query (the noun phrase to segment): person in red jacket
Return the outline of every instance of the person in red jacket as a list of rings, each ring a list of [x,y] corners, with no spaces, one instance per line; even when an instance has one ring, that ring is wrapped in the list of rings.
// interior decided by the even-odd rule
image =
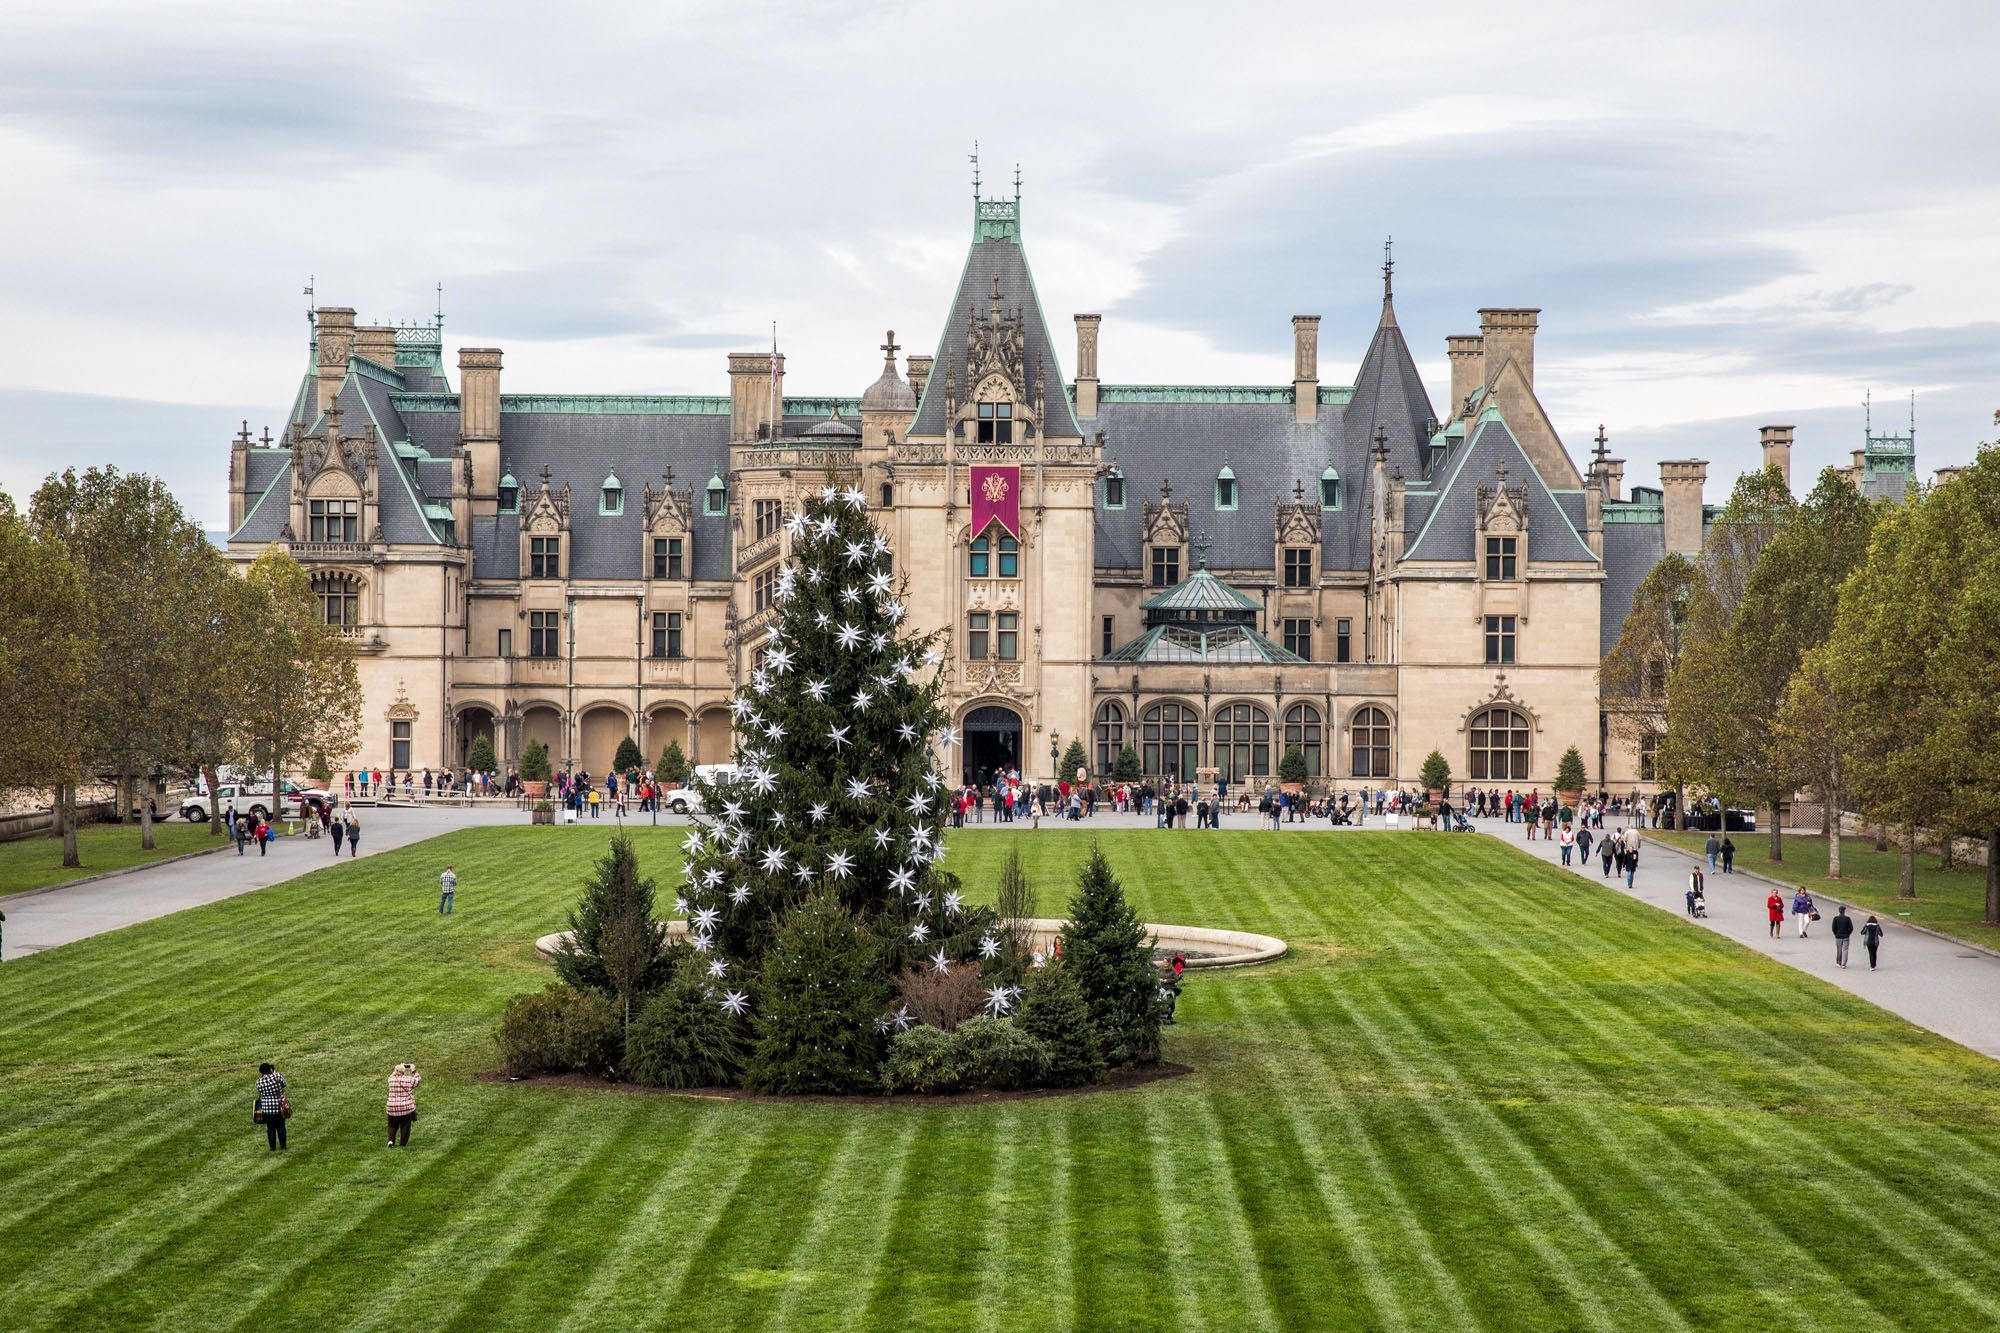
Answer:
[[[1780,936],[1784,919],[1785,907],[1783,899],[1774,888],[1766,901],[1767,912],[1771,937],[1776,938]]]

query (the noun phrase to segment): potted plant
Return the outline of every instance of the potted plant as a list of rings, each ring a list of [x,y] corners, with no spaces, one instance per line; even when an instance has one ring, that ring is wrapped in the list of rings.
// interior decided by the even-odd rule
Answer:
[[[656,776],[664,788],[673,789],[685,785],[688,780],[689,772],[688,760],[678,740],[670,740],[662,752],[656,771]]]
[[[553,825],[555,821],[555,808],[552,802],[546,799],[540,799],[533,805],[531,812],[531,823],[535,825]]]
[[[524,794],[531,800],[539,800],[546,796],[552,772],[547,746],[537,739],[531,739],[523,750],[519,770]]]
[[[1415,806],[1412,812],[1413,817],[1411,826],[1412,830],[1435,827],[1435,806],[1426,801]]]
[[[1420,770],[1420,782],[1426,789],[1429,803],[1434,805],[1443,799],[1451,778],[1451,769],[1440,751],[1434,750],[1424,760]]]
[[[1302,791],[1308,776],[1306,760],[1301,750],[1296,746],[1288,746],[1280,758],[1278,775],[1284,791],[1294,794]]]
[[[1556,784],[1561,804],[1572,809],[1580,802],[1587,777],[1582,758],[1576,747],[1571,746],[1562,755],[1559,762]],[[1567,809],[1563,814],[1566,822],[1570,815]]]

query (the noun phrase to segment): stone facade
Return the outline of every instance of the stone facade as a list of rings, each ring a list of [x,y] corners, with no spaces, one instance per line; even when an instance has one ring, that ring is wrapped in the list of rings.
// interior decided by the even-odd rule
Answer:
[[[1116,337],[1097,314],[1076,316],[1076,382],[1067,384],[1024,257],[1018,200],[979,202],[965,271],[932,355],[899,359],[891,333],[880,378],[856,399],[789,394],[776,351],[729,355],[726,394],[627,396],[503,395],[500,349],[462,348],[457,392],[447,382],[439,327],[359,328],[347,308],[318,310],[311,360],[280,439],[239,436],[231,452],[231,555],[245,563],[273,542],[297,555],[358,648],[367,703],[362,748],[348,763],[402,768],[461,763],[474,736],[490,735],[504,764],[537,737],[557,760],[600,774],[628,733],[651,758],[673,739],[698,763],[729,757],[728,698],[758,658],[772,572],[787,554],[783,518],[822,485],[859,486],[895,548],[916,626],[952,630],[949,694],[970,777],[1006,762],[1043,776],[1074,738],[1105,768],[1129,744],[1151,775],[1268,781],[1287,745],[1299,745],[1320,785],[1408,785],[1433,747],[1463,783],[1547,787],[1567,746],[1613,788],[1642,785],[1637,757],[1610,749],[1594,676],[1641,577],[1662,552],[1700,539],[1703,464],[1671,463],[1661,490],[1619,495],[1623,467],[1600,446],[1587,474],[1579,472],[1533,393],[1536,310],[1482,310],[1479,334],[1449,338],[1452,401],[1438,419],[1397,326],[1385,264],[1382,312],[1353,386],[1320,383],[1318,316],[1296,316],[1290,381],[1264,386],[1123,385],[1099,379]],[[1010,497],[1002,517],[974,532],[973,467]]]

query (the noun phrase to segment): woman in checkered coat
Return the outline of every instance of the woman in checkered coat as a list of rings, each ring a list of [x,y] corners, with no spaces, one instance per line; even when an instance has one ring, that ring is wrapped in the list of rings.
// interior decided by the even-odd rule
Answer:
[[[268,1061],[260,1065],[255,1104],[256,1120],[266,1128],[269,1151],[278,1151],[286,1148],[285,1114],[287,1081]]]
[[[397,1065],[389,1075],[386,1107],[387,1113],[388,1143],[390,1147],[407,1147],[411,1125],[417,1114],[414,1092],[422,1079],[413,1063],[405,1062]]]

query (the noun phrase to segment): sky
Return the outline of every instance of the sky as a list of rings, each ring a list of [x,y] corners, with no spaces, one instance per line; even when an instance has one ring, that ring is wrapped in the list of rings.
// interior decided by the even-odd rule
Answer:
[[[879,374],[885,329],[912,350],[934,349],[969,239],[975,141],[989,195],[1010,195],[1020,165],[1024,240],[1059,347],[1071,346],[1070,313],[1102,312],[1100,373],[1107,383],[1288,383],[1292,314],[1321,313],[1321,380],[1342,383],[1364,352],[1380,301],[1382,241],[1393,235],[1397,312],[1440,412],[1447,396],[1444,337],[1476,331],[1480,306],[1539,306],[1536,389],[1576,457],[1602,423],[1631,483],[1653,484],[1660,458],[1708,458],[1712,502],[1757,458],[1758,425],[1796,424],[1795,485],[1862,444],[1864,396],[1899,431],[1916,400],[1919,471],[1968,461],[2000,409],[2000,102],[1988,90],[2000,11],[1990,0],[1622,5],[1434,0],[1423,5],[767,3],[179,3],[0,8],[0,489],[25,496],[48,470],[103,463],[161,474],[204,526],[225,524],[228,442],[240,423],[277,428],[307,361],[306,288],[372,322],[428,318],[442,283],[448,365],[460,345],[504,348],[503,392],[726,393],[725,353],[767,346],[775,323],[793,393],[857,394]]]

